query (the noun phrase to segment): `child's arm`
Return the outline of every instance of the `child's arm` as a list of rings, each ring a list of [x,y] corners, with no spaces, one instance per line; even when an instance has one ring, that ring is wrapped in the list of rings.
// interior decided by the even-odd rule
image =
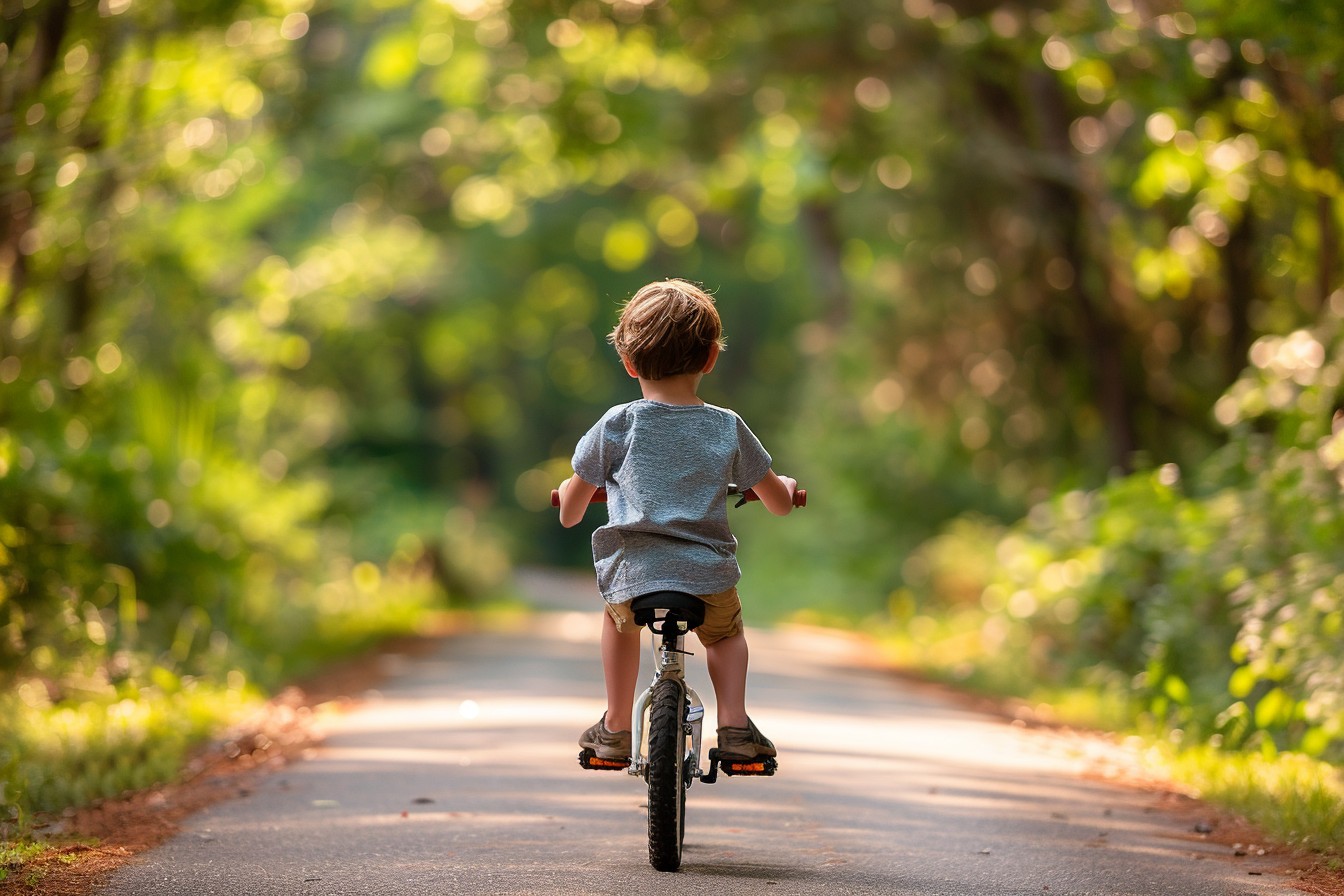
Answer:
[[[780,476],[770,469],[762,480],[751,487],[766,508],[773,514],[781,516],[786,515],[793,509],[793,498],[798,484],[792,477]]]
[[[559,518],[562,525],[567,528],[577,525],[583,518],[592,497],[597,490],[598,486],[590,484],[575,475],[562,482],[559,487],[560,500]]]

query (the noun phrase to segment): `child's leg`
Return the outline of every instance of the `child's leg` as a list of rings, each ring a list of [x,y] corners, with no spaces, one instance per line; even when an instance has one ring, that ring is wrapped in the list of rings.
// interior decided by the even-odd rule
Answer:
[[[632,623],[625,625],[625,631],[618,630],[615,621],[609,612],[603,612],[604,619],[601,643],[607,701],[606,726],[609,731],[617,732],[630,730],[635,690],[638,683],[641,629]]]
[[[717,721],[719,727],[745,728],[749,724],[745,704],[745,694],[749,655],[747,642],[744,633],[739,632],[705,647],[708,671],[715,691],[717,707]]]

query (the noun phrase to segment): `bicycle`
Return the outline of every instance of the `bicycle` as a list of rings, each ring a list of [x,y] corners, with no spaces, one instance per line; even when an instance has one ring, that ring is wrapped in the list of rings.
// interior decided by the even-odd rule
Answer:
[[[709,769],[701,769],[702,730],[705,706],[686,678],[683,657],[691,654],[683,648],[686,635],[704,622],[705,604],[693,594],[671,591],[659,591],[634,598],[630,603],[635,623],[650,630],[655,652],[653,681],[636,699],[632,715],[632,756],[625,761],[598,758],[590,748],[579,751],[579,764],[586,769],[615,771],[626,770],[630,775],[645,778],[648,790],[648,842],[650,863],[657,871],[674,872],[680,868],[684,838],[686,793],[693,783],[715,784],[720,771],[727,776],[772,776],[778,767],[775,757],[742,758],[722,755],[717,747],[708,751]],[[759,499],[751,489],[740,490],[730,485],[728,495],[739,497],[738,506]],[[793,506],[806,507],[806,490],[796,489]],[[605,502],[605,490],[599,488],[591,503]],[[552,506],[559,506],[559,490],[552,492]]]

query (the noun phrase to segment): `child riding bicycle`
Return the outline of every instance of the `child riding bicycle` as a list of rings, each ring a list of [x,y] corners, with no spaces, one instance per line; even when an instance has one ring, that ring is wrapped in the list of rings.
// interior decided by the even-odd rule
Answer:
[[[719,754],[744,759],[776,756],[775,747],[756,727],[746,712],[745,697],[749,655],[736,585],[741,576],[725,500],[730,482],[753,490],[770,512],[781,516],[790,513],[798,483],[771,470],[771,457],[736,412],[704,403],[697,395],[701,378],[712,370],[724,345],[720,318],[710,295],[691,282],[675,279],[645,285],[626,303],[609,338],[629,375],[639,381],[643,399],[612,407],[578,442],[572,461],[575,474],[560,485],[560,522],[568,528],[580,523],[597,488],[606,488],[609,519],[591,538],[598,587],[607,604],[601,639],[607,706],[602,718],[580,736],[579,744],[603,759],[624,760],[631,756],[630,722],[639,672],[640,630],[631,617],[630,600],[649,592],[665,590],[697,594],[707,605],[705,621],[695,632],[706,649],[707,668],[716,694]]]

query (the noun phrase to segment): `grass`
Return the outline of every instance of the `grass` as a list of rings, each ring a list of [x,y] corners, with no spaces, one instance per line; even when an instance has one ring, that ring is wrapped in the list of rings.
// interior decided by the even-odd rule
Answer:
[[[336,659],[352,656],[387,638],[421,631],[434,614],[436,600],[429,588],[392,585],[359,601],[350,601],[303,626],[290,627],[304,636],[271,645],[261,663],[240,654],[210,674],[187,677],[144,657],[140,674],[115,686],[86,673],[65,683],[67,696],[53,703],[43,682],[35,680],[17,681],[0,696],[0,836],[10,847],[9,860],[22,855],[23,848],[33,843],[37,820],[44,815],[141,790],[177,779],[196,747],[241,722],[264,706],[269,692]]]
[[[1234,810],[1280,843],[1331,857],[1337,865],[1344,864],[1344,775],[1338,767],[1300,754],[1225,753],[1206,745],[1181,749],[1165,748],[1157,750],[1159,760],[1172,779],[1188,787],[1209,802]]]
[[[37,813],[52,812],[156,785],[176,777],[193,747],[260,706],[264,701],[259,691],[236,679],[233,684],[187,680],[171,691],[154,686],[89,695],[55,704],[27,700],[17,694],[0,698],[0,714],[5,718],[0,744],[9,757],[3,779],[8,827],[21,836],[26,834],[26,820]]]

